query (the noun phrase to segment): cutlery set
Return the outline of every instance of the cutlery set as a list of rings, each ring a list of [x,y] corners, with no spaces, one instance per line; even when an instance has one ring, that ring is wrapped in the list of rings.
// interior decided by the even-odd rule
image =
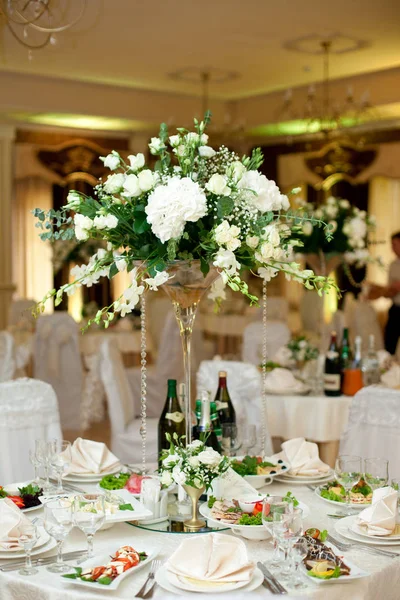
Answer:
[[[156,559],[152,561],[150,571],[148,576],[143,586],[137,593],[135,597],[143,599],[151,598],[153,595],[156,582],[155,581],[155,574],[158,569],[161,565],[161,561]],[[151,586],[146,591],[147,585]]]
[[[257,562],[257,566],[261,571],[264,576],[263,584],[272,594],[276,595],[280,595],[287,594],[287,591],[271,573],[262,562]]]
[[[340,551],[344,552],[353,550],[362,551],[372,554],[379,555],[392,558],[399,558],[400,554],[393,552],[376,548],[373,548],[359,544],[355,544],[347,543],[340,541],[333,537],[332,535],[328,534],[327,539],[330,543],[334,545]]]

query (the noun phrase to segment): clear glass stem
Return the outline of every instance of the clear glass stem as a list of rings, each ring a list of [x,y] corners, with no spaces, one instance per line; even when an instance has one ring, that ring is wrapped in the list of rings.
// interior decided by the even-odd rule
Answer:
[[[351,499],[350,496],[351,488],[347,488],[347,486],[345,490],[346,494],[346,502],[345,511],[348,515],[352,514],[350,504]]]
[[[63,564],[63,545],[64,541],[62,539],[61,541],[57,541],[57,564]]]
[[[25,550],[26,552],[26,556],[25,567],[27,570],[32,568],[31,554],[32,548],[29,548]]]
[[[37,482],[38,484],[39,480],[38,465],[36,464],[33,465],[34,469],[34,480],[36,484]]]
[[[92,558],[93,556],[93,541],[94,535],[92,534],[87,534],[87,558]]]
[[[45,464],[44,466],[45,478],[45,484],[47,488],[47,490],[50,486],[49,475],[49,465]]]
[[[63,471],[58,470],[56,471],[57,477],[57,487],[56,491],[57,493],[61,493],[63,492],[62,477],[62,473]]]
[[[272,557],[271,562],[272,565],[279,565],[280,563],[280,554],[279,545],[278,541],[276,537],[274,537],[273,542],[273,546],[274,548]]]

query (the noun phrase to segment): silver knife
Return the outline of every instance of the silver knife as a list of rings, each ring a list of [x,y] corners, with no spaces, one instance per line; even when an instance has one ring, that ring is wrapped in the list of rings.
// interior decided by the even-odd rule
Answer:
[[[11,563],[4,565],[0,566],[0,571],[5,572],[16,570],[25,565],[25,559],[21,561],[15,561]],[[56,555],[53,555],[49,557],[37,558],[32,558],[32,562],[35,566],[39,566],[43,565],[50,564],[56,560]],[[86,554],[87,550],[80,550],[78,551],[71,552],[63,555],[63,560],[68,561],[73,560],[85,554]]]
[[[282,594],[287,594],[288,592],[270,572],[265,566],[262,562],[257,562],[257,566],[262,572],[264,576],[268,583],[270,583],[272,587],[276,590],[275,593]]]

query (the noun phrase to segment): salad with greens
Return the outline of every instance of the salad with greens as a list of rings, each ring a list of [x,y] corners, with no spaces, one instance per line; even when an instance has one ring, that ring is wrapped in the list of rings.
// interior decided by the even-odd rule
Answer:
[[[352,488],[350,494],[350,504],[357,505],[367,505],[371,503],[373,491],[363,478]],[[331,481],[318,488],[318,493],[321,497],[334,502],[342,503],[346,503],[346,493],[344,488],[335,481]]]
[[[261,475],[270,475],[275,474],[287,468],[281,459],[276,462],[271,462],[259,456],[253,456],[247,455],[242,459],[233,459],[231,463],[231,468],[237,473],[242,476]]]

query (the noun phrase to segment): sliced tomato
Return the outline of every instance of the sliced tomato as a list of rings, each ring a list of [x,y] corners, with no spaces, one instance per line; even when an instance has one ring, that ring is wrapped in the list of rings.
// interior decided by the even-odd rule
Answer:
[[[106,569],[106,567],[104,566],[97,566],[99,567],[95,567],[92,569],[91,578],[94,580],[96,580],[103,575],[103,574]]]
[[[25,506],[23,499],[19,496],[8,496],[8,498],[14,502],[18,508],[24,508]]]
[[[253,509],[253,513],[251,514],[256,515],[263,511],[263,506],[262,502],[257,502],[254,507]]]

